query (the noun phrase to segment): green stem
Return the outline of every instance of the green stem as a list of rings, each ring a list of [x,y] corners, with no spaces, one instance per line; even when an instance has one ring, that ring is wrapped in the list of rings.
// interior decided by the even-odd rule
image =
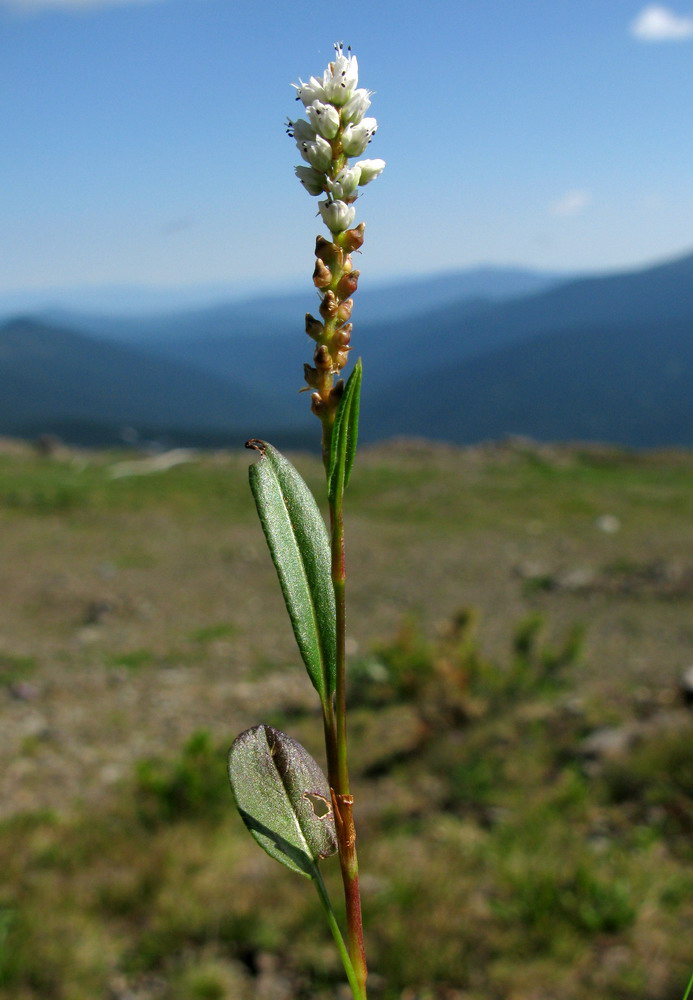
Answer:
[[[688,1000],[689,996],[690,996],[693,989],[693,974],[692,974],[687,987],[683,1000]]]
[[[347,745],[346,702],[346,623],[344,529],[343,504],[342,496],[338,494],[330,504],[332,576],[336,605],[337,651],[335,708],[326,719],[326,736],[330,785],[333,791],[335,816],[341,870],[344,889],[349,953],[358,980],[361,996],[366,997],[367,969],[363,937],[362,917],[355,827],[353,817],[353,799],[350,792]]]
[[[339,953],[355,1000],[367,1000],[366,993],[362,989],[352,963],[345,943],[337,921],[321,874],[317,870],[317,876],[314,880],[317,892],[326,914],[329,925]]]
[[[346,795],[350,794],[348,767],[346,718],[346,570],[345,563],[343,501],[338,495],[330,506],[332,534],[332,578],[335,595],[337,640],[335,708],[336,720],[338,787],[340,794]]]
[[[367,1000],[366,988],[367,970],[364,945],[356,839],[348,767],[346,709],[346,608],[343,497],[338,494],[330,504],[330,512],[332,577],[336,606],[336,633],[337,643],[335,704],[323,705],[324,727],[329,780],[332,793],[341,871],[344,890],[349,953],[360,991],[353,995],[359,1000]],[[323,419],[323,450],[326,472],[329,473],[329,459],[333,420]]]

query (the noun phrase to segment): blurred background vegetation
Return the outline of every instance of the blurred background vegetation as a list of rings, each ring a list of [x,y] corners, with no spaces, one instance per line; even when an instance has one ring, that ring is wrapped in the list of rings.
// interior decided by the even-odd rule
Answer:
[[[351,735],[373,1000],[681,1000],[693,960],[693,717],[682,677],[693,661],[693,456],[682,452],[634,453],[607,448],[550,447],[520,440],[468,449],[401,442],[363,451],[349,496]],[[69,451],[40,456],[26,445],[5,442],[0,453],[0,516],[4,535],[0,616],[0,997],[4,1000],[297,1000],[340,997],[340,970],[311,887],[260,853],[235,813],[226,777],[226,749],[239,731],[260,721],[281,727],[320,758],[321,727],[309,682],[300,665],[250,497],[243,454],[180,455],[180,464],[156,473],[138,456]],[[315,458],[296,456],[297,465],[319,495],[321,471]],[[340,876],[329,860],[323,866],[330,886]]]

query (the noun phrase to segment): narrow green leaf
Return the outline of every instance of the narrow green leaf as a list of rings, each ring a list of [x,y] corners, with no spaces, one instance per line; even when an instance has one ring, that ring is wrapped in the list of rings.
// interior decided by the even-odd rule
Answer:
[[[246,445],[260,450],[261,458],[249,469],[250,484],[262,525],[277,572],[297,643],[311,680],[323,702],[334,693],[336,677],[336,617],[334,592],[331,579],[331,561],[330,544],[325,524],[313,496],[293,465],[268,443],[252,440]]]
[[[259,725],[240,734],[231,747],[228,764],[229,778],[239,813],[254,838],[267,853],[291,869],[310,878],[317,877],[317,861],[335,853],[337,847],[333,811],[328,783],[320,767],[302,745],[281,731],[265,725]]]
[[[361,382],[362,378],[362,364],[359,358],[346,384],[336,415],[332,433],[328,480],[328,492],[330,500],[342,495],[348,484],[357,448]]]

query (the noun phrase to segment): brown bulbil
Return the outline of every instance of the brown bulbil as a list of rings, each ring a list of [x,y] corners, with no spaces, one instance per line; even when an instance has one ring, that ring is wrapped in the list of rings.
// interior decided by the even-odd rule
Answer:
[[[313,282],[317,288],[325,288],[332,282],[332,272],[320,258],[317,258],[315,268],[313,274]]]
[[[333,318],[336,316],[339,304],[334,292],[332,290],[328,290],[324,295],[319,309],[321,316],[326,319],[329,318]]]
[[[337,285],[336,292],[337,296],[343,300],[349,298],[357,290],[360,271],[356,270],[348,274],[344,274]]]
[[[345,231],[341,238],[342,246],[349,252],[360,249],[364,241],[365,223],[360,223],[356,228]]]
[[[309,387],[316,389],[320,388],[323,376],[319,373],[317,369],[306,363],[304,366],[304,373],[305,381]]]
[[[350,319],[353,307],[353,300],[349,298],[340,303],[337,313],[337,318],[341,321],[346,321]]]
[[[312,339],[317,340],[321,337],[324,331],[324,327],[323,324],[309,313],[307,313],[306,316],[306,327],[305,325],[306,332]]]
[[[341,248],[319,235],[316,239],[315,256],[328,266],[333,266],[341,263],[341,259],[343,255]]]
[[[332,366],[332,361],[327,345],[321,344],[315,349],[314,360],[317,368],[323,370],[331,370]]]
[[[350,343],[353,326],[350,322],[339,328],[335,333],[334,340],[338,347],[347,347]]]
[[[305,382],[313,390],[311,409],[322,421],[330,420],[344,391],[344,382],[341,378],[332,386],[333,378],[347,365],[352,333],[351,317],[353,308],[352,296],[357,289],[360,271],[355,269],[350,254],[359,250],[363,243],[365,226],[362,224],[335,237],[336,242],[331,242],[323,236],[316,237],[315,252],[316,260],[313,276],[314,285],[319,289],[321,296],[319,311],[322,322],[310,314],[306,314],[306,333],[317,342],[313,363],[304,365]]]

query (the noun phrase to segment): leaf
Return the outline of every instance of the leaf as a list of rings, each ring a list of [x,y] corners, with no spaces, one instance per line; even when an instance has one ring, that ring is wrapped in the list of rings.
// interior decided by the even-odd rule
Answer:
[[[246,444],[260,451],[262,457],[249,469],[250,484],[262,525],[277,572],[297,643],[312,683],[325,703],[334,692],[336,679],[336,618],[334,593],[331,576],[330,544],[325,524],[312,494],[292,464],[270,445],[261,441],[251,441]]]
[[[229,778],[239,813],[254,838],[267,853],[291,869],[310,878],[316,878],[318,861],[335,853],[337,848],[333,811],[328,783],[320,767],[302,745],[281,731],[265,725],[258,725],[240,734],[231,747],[228,764]]]
[[[337,411],[332,432],[328,481],[328,494],[331,501],[342,495],[348,484],[357,448],[361,382],[362,378],[362,364],[359,358],[348,380]]]

